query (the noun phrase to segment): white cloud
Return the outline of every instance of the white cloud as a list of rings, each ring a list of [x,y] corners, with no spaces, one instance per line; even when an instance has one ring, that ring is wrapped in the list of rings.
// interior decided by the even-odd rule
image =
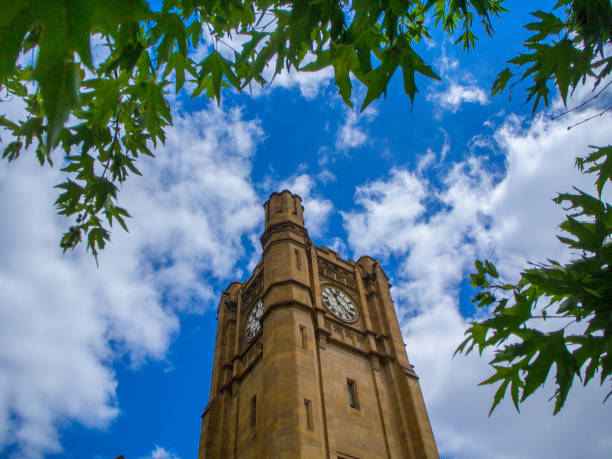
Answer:
[[[323,167],[316,177],[319,182],[325,184],[331,183],[336,181],[337,179],[336,175],[327,168]]]
[[[476,84],[476,80],[470,72],[460,69],[458,61],[454,58],[446,55],[444,48],[442,48],[442,54],[436,61],[436,66],[442,79],[441,83],[432,83],[431,88],[426,97],[427,101],[432,102],[436,107],[438,111],[437,116],[441,116],[443,112],[447,111],[452,113],[456,113],[464,103],[476,103],[481,105],[485,105],[489,103],[489,97],[486,91]],[[434,88],[443,86],[442,90],[435,90]]]
[[[142,253],[155,265],[146,275],[152,276],[157,284],[163,286],[173,299],[187,298],[191,295],[202,298],[211,298],[211,292],[197,280],[202,273],[224,278],[231,274],[235,261],[242,253],[241,237],[258,223],[261,211],[259,203],[250,181],[251,157],[255,150],[256,143],[263,135],[257,121],[242,121],[240,109],[233,109],[227,112],[212,108],[184,117],[175,116],[174,128],[169,130],[164,151],[158,151],[156,160],[146,162],[142,170],[145,179],[136,178],[129,183],[135,192],[127,194],[125,205],[128,209],[135,209],[133,224],[138,226]]]
[[[306,174],[300,174],[292,177],[276,185],[270,184],[276,188],[271,191],[278,191],[287,189],[297,194],[302,198],[302,202],[304,209],[304,215],[305,225],[311,236],[316,236],[321,235],[325,227],[328,218],[334,206],[330,200],[317,196],[315,189],[316,183],[310,175]]]
[[[90,256],[80,249],[62,255],[58,245],[59,236],[69,223],[55,214],[53,186],[62,179],[56,168],[41,168],[29,154],[12,163],[0,162],[0,214],[4,220],[0,230],[0,414],[0,450],[9,445],[17,445],[20,456],[35,457],[61,450],[59,429],[69,421],[96,428],[107,426],[119,414],[121,401],[116,397],[117,379],[110,365],[126,354],[136,366],[150,359],[163,359],[173,335],[179,330],[178,309],[203,310],[212,298],[211,288],[205,279],[231,277],[237,261],[243,254],[240,238],[254,229],[261,216],[260,205],[250,182],[251,158],[262,133],[257,121],[243,121],[240,110],[223,111],[214,108],[183,117],[176,116],[174,126],[167,130],[166,148],[156,151],[157,158],[137,162],[144,177],[133,177],[120,193],[120,203],[136,218],[128,220],[129,234],[115,228],[110,246],[101,254],[99,270]]]
[[[461,84],[452,80],[444,91],[437,92],[433,91],[428,93],[426,97],[427,101],[432,102],[442,108],[454,113],[465,103],[477,103],[481,105],[485,105],[489,103],[489,96],[481,87],[474,85],[469,85]]]
[[[413,223],[426,209],[421,201],[425,196],[427,186],[418,178],[406,170],[392,169],[389,181],[376,181],[357,188],[356,193],[356,203],[365,210],[351,213],[342,212],[348,234],[349,243],[355,252],[376,255],[385,255],[392,251],[405,252],[409,246],[410,240],[405,238],[409,234],[396,230],[408,222]]]
[[[156,445],[154,449],[149,456],[144,456],[140,459],[181,459],[177,455],[170,451],[169,451],[162,447]]]
[[[609,433],[610,417],[609,407],[601,404],[605,393],[595,382],[583,389],[577,380],[562,412],[552,417],[552,403],[547,400],[554,390],[549,383],[521,405],[521,413],[517,413],[509,400],[502,401],[490,418],[486,416],[492,403],[495,387],[477,385],[493,373],[487,363],[491,358],[490,354],[451,357],[458,343],[462,341],[466,323],[453,304],[440,304],[428,308],[406,324],[403,330],[408,354],[419,377],[433,430],[441,455],[457,459],[496,458],[518,458],[523,459],[549,457],[573,459],[577,457],[608,458],[612,442]]]
[[[359,117],[358,113],[354,110],[347,111],[347,115],[344,123],[340,128],[337,134],[336,143],[336,149],[343,150],[354,148],[361,146],[366,142],[368,137],[361,127],[358,123]]]
[[[340,127],[337,133],[335,145],[337,149],[343,151],[359,147],[365,144],[368,140],[368,135],[365,129],[364,124],[375,118],[378,114],[377,110],[374,105],[370,105],[363,113],[359,113],[357,108],[351,109],[347,106],[345,109],[346,114],[344,122]],[[362,97],[358,95],[366,91],[358,90],[356,100],[362,100]]]
[[[441,150],[438,155],[432,148],[428,148],[426,154],[422,155],[418,158],[417,165],[417,175],[421,176],[426,172],[429,167],[440,167],[451,147],[450,140],[449,136],[445,129],[440,127],[439,131],[443,134],[444,138],[443,144]]]
[[[333,70],[330,66],[321,70],[314,72],[310,72],[298,71],[293,68],[289,71],[284,69],[272,79],[270,70],[266,71],[266,76],[272,89],[278,87],[289,89],[290,88],[297,88],[302,96],[307,99],[313,99],[318,96],[323,89],[327,87],[330,81],[333,77]],[[272,62],[267,69],[273,69],[276,63]]]
[[[349,258],[348,253],[348,248],[345,242],[340,238],[337,237],[332,239],[330,244],[327,247],[334,251],[343,259],[347,259]]]
[[[612,445],[607,427],[611,422],[609,407],[600,405],[605,393],[596,383],[582,389],[578,381],[562,414],[552,417],[552,405],[547,400],[554,390],[549,386],[539,392],[523,406],[521,416],[516,415],[507,399],[491,418],[487,418],[494,388],[477,387],[478,383],[490,375],[487,355],[450,358],[462,338],[468,322],[457,311],[460,283],[476,258],[486,257],[495,261],[505,277],[513,279],[528,260],[542,261],[549,257],[564,261],[570,256],[555,237],[564,211],[550,200],[559,192],[570,191],[572,184],[588,191],[593,189],[593,178],[581,174],[573,168],[573,158],[585,152],[589,144],[609,144],[610,115],[568,131],[565,126],[574,119],[583,119],[594,112],[583,112],[562,123],[536,118],[529,129],[521,129],[518,119],[511,118],[496,130],[491,141],[506,154],[506,170],[503,176],[495,176],[489,170],[486,157],[471,157],[453,166],[443,177],[438,188],[421,176],[404,169],[393,169],[388,177],[359,187],[355,193],[359,210],[343,214],[351,248],[358,256],[364,253],[403,258],[393,280],[393,295],[396,300],[409,356],[421,378],[422,387],[441,454],[456,458],[533,457],[605,457]]]

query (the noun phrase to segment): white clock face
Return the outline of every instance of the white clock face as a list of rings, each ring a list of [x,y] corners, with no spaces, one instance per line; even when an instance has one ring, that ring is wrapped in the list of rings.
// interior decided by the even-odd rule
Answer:
[[[349,296],[340,290],[334,287],[325,287],[322,291],[322,298],[325,305],[335,316],[344,321],[351,322],[355,321],[357,318],[357,310]]]
[[[261,318],[263,314],[263,302],[259,301],[252,309],[247,320],[245,331],[245,338],[250,341],[258,334],[261,329]]]

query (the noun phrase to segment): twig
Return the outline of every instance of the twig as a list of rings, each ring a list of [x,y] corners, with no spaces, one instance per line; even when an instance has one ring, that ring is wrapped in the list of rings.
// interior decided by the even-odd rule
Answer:
[[[610,80],[599,92],[579,105],[571,109],[554,116],[551,117],[551,120],[555,120],[569,113],[579,109],[583,107],[598,97],[602,93],[612,84],[612,80]]]
[[[237,53],[238,51],[233,47],[224,41],[225,40],[219,39],[218,42],[224,45],[230,49],[231,50]]]
[[[573,125],[567,127],[567,131],[577,126],[585,123],[597,117],[599,117],[610,111],[612,111],[612,106],[610,106],[605,109],[599,113],[581,121]]]

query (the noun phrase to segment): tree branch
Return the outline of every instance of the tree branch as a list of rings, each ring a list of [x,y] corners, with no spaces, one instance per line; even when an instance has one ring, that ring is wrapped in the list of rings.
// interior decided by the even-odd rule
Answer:
[[[550,118],[551,120],[555,120],[563,116],[579,109],[583,107],[600,96],[612,83],[612,80],[611,80],[596,94],[582,103],[575,107],[571,109],[561,113],[557,115],[555,115]]]
[[[599,113],[583,120],[573,125],[567,127],[567,131],[575,127],[585,123],[597,117],[603,116],[606,113],[612,111],[612,105],[610,106],[609,106]]]

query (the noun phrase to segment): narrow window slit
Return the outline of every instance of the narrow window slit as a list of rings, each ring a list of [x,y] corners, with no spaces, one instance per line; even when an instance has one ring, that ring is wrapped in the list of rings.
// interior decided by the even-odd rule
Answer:
[[[301,261],[300,254],[298,249],[295,249],[294,251],[296,259],[296,264],[297,270],[301,270]]]
[[[357,390],[357,385],[355,381],[348,379],[347,382],[347,387],[349,399],[349,403],[352,408],[359,409],[358,395]]]
[[[311,431],[313,430],[313,423],[312,408],[312,404],[310,400],[304,399],[305,412],[306,414],[307,429]]]
[[[302,348],[307,348],[307,340],[306,329],[304,326],[300,325],[300,330],[301,344]]]
[[[251,406],[250,421],[251,427],[255,427],[256,423],[256,396],[251,397]]]

